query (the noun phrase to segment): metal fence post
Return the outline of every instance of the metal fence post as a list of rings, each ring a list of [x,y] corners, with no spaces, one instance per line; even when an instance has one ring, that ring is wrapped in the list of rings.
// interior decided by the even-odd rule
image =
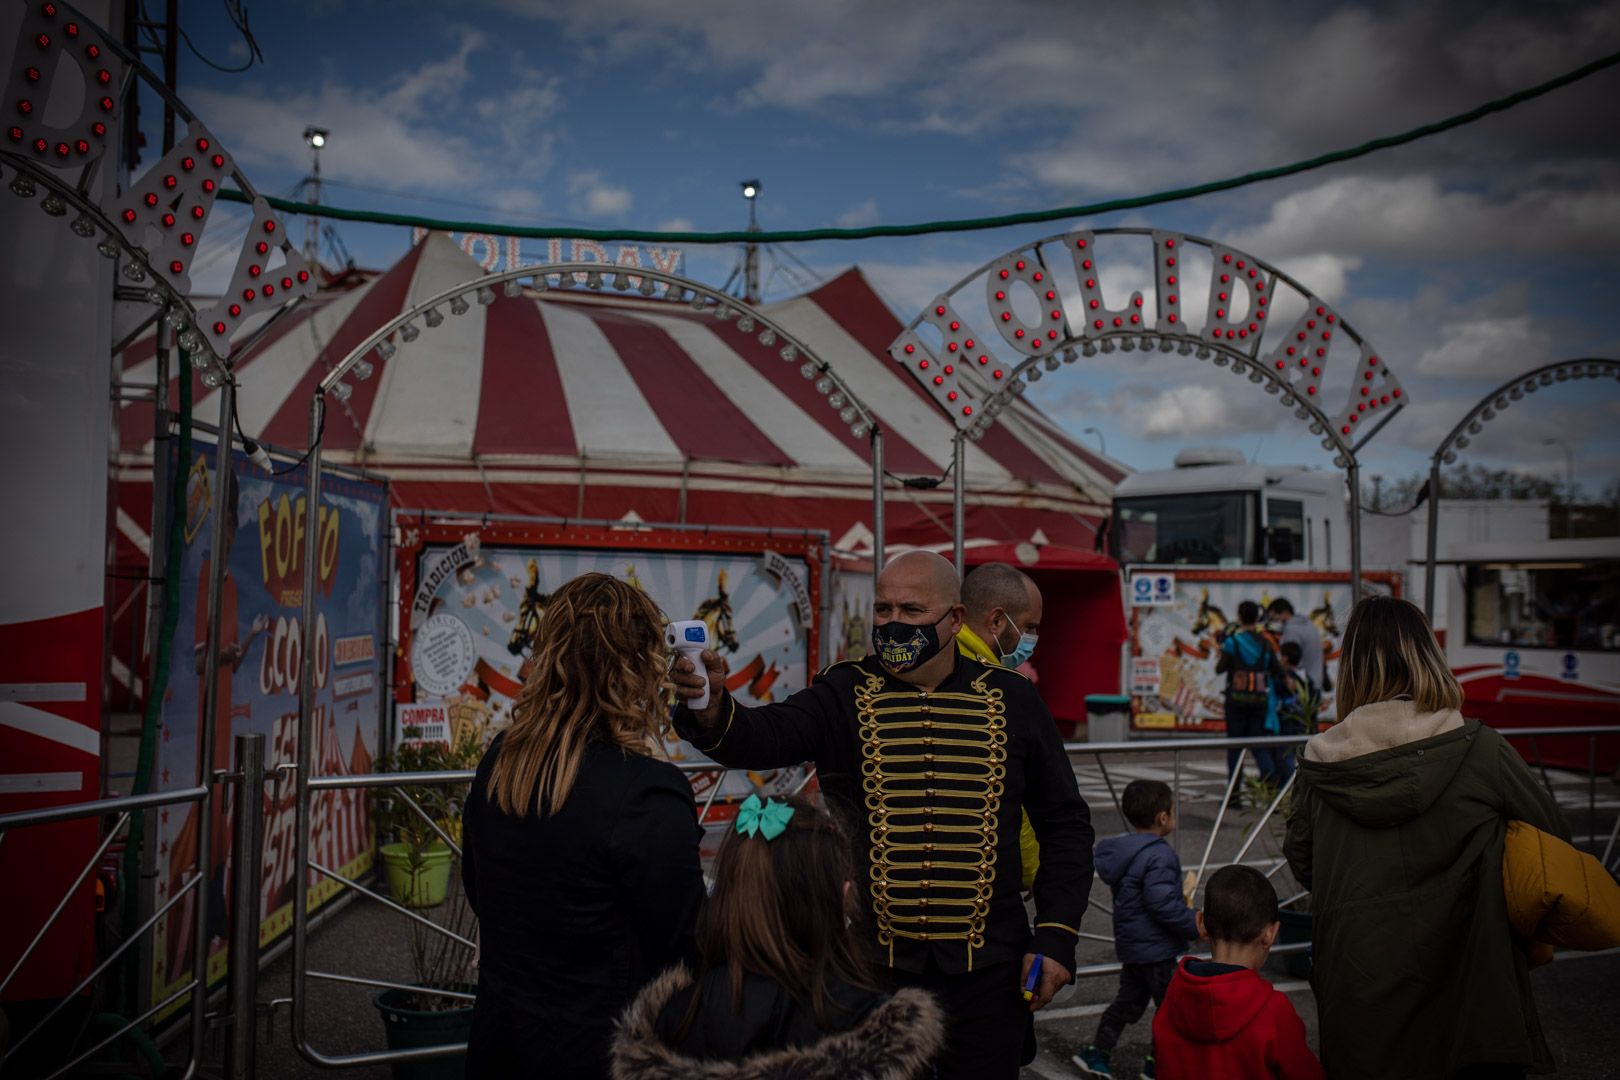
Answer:
[[[881,427],[874,424],[871,433],[871,456],[873,471],[873,573],[874,589],[883,569],[886,556],[885,540],[886,530],[884,433]]]
[[[193,978],[197,988],[191,999],[191,1059],[186,1076],[196,1076],[204,1056],[207,1021],[209,926],[209,892],[216,873],[223,873],[223,867],[212,867],[213,798],[225,799],[225,791],[214,791],[217,720],[220,706],[217,675],[220,664],[220,611],[228,560],[226,549],[232,537],[227,537],[226,512],[236,513],[232,500],[234,486],[231,429],[236,385],[228,377],[219,388],[219,414],[213,481],[209,576],[206,585],[209,626],[202,674],[202,717],[198,726],[199,784],[210,791],[197,806],[197,868],[200,881],[192,920]]]
[[[953,438],[953,561],[959,576],[965,576],[966,570],[965,565],[965,432],[958,430]]]
[[[236,795],[232,874],[233,896],[229,957],[229,1001],[230,1025],[225,1074],[227,1080],[251,1080],[255,1073],[254,1044],[258,989],[258,955],[264,823],[265,736],[261,734],[236,735],[236,758],[240,775]]]
[[[316,739],[314,658],[317,652],[315,593],[318,582],[317,571],[320,485],[325,404],[324,387],[317,387],[311,401],[310,426],[310,446],[306,464],[305,533],[302,603],[303,658],[299,673],[299,702],[296,750],[292,952],[290,1021],[293,1043],[302,1055],[318,1064],[308,1045],[306,1023],[308,902],[310,867],[310,836],[313,790],[310,785],[316,760],[312,743]]]

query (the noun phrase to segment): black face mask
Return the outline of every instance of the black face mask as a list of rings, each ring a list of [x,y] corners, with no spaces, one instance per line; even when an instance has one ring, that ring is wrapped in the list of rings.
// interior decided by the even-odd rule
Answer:
[[[938,631],[938,623],[918,625],[892,620],[872,627],[872,637],[874,650],[882,666],[892,673],[899,674],[913,669],[927,662],[940,652],[942,645]]]

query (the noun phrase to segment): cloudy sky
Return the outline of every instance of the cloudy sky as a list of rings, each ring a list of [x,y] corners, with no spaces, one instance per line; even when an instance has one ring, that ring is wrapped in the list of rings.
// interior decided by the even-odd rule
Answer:
[[[305,124],[332,130],[322,162],[327,203],[530,225],[723,229],[747,222],[736,182],[761,177],[760,222],[768,229],[973,217],[1141,194],[1293,161],[1442,118],[1620,49],[1620,3],[1084,4],[1025,0],[775,4],[746,0],[507,0],[503,3],[330,2],[302,5],[246,4],[265,63],[223,75],[182,51],[180,94],[227,143],[261,191],[292,196],[308,169]],[[1423,142],[1282,181],[1147,210],[1045,225],[922,238],[805,244],[764,259],[768,298],[791,295],[810,272],[826,277],[858,263],[901,319],[1002,251],[1067,228],[1148,225],[1214,238],[1277,265],[1339,308],[1401,375],[1414,403],[1364,450],[1365,472],[1395,478],[1421,469],[1434,443],[1474,399],[1507,376],[1556,359],[1619,355],[1620,67],[1504,114]],[[1033,387],[1030,395],[1075,432],[1097,428],[1110,454],[1137,468],[1163,467],[1183,445],[1232,445],[1267,461],[1328,465],[1323,452],[1269,396],[1185,357],[1131,353],[1088,359]],[[1471,448],[1472,460],[1562,477],[1565,439],[1588,491],[1620,475],[1620,395],[1612,384],[1572,383],[1502,415]],[[198,50],[223,65],[242,63],[248,52],[220,5],[192,0],[181,17]],[[339,235],[362,265],[388,266],[410,243],[405,231],[343,224]],[[686,247],[688,274],[719,283],[737,261],[734,249]],[[1121,304],[1131,271],[1104,287]]]

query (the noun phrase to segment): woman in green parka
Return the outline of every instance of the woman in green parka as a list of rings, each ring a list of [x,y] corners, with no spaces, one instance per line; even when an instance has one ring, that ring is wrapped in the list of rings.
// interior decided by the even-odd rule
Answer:
[[[1393,597],[1370,597],[1357,604],[1346,625],[1338,683],[1338,724],[1306,743],[1288,822],[1285,855],[1294,875],[1312,893],[1314,987],[1320,1019],[1321,1061],[1332,1080],[1517,1077],[1553,1069],[1534,1005],[1525,950],[1509,929],[1501,863],[1507,822],[1518,819],[1567,840],[1568,830],[1555,804],[1506,739],[1459,712],[1464,698],[1420,609]]]

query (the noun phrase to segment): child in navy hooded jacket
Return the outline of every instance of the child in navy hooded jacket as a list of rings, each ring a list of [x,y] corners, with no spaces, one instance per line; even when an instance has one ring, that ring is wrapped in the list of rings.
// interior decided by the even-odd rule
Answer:
[[[1124,815],[1136,831],[1100,841],[1095,845],[1094,860],[1098,875],[1112,889],[1115,950],[1123,968],[1116,997],[1102,1016],[1094,1041],[1072,1060],[1088,1076],[1112,1076],[1108,1060],[1124,1028],[1142,1018],[1149,1000],[1161,1005],[1176,968],[1176,961],[1190,943],[1200,937],[1195,911],[1185,903],[1182,868],[1173,846],[1165,839],[1175,828],[1175,801],[1171,788],[1159,781],[1137,780],[1126,786],[1121,804]],[[1145,1077],[1154,1077],[1151,1054],[1141,1073]]]

